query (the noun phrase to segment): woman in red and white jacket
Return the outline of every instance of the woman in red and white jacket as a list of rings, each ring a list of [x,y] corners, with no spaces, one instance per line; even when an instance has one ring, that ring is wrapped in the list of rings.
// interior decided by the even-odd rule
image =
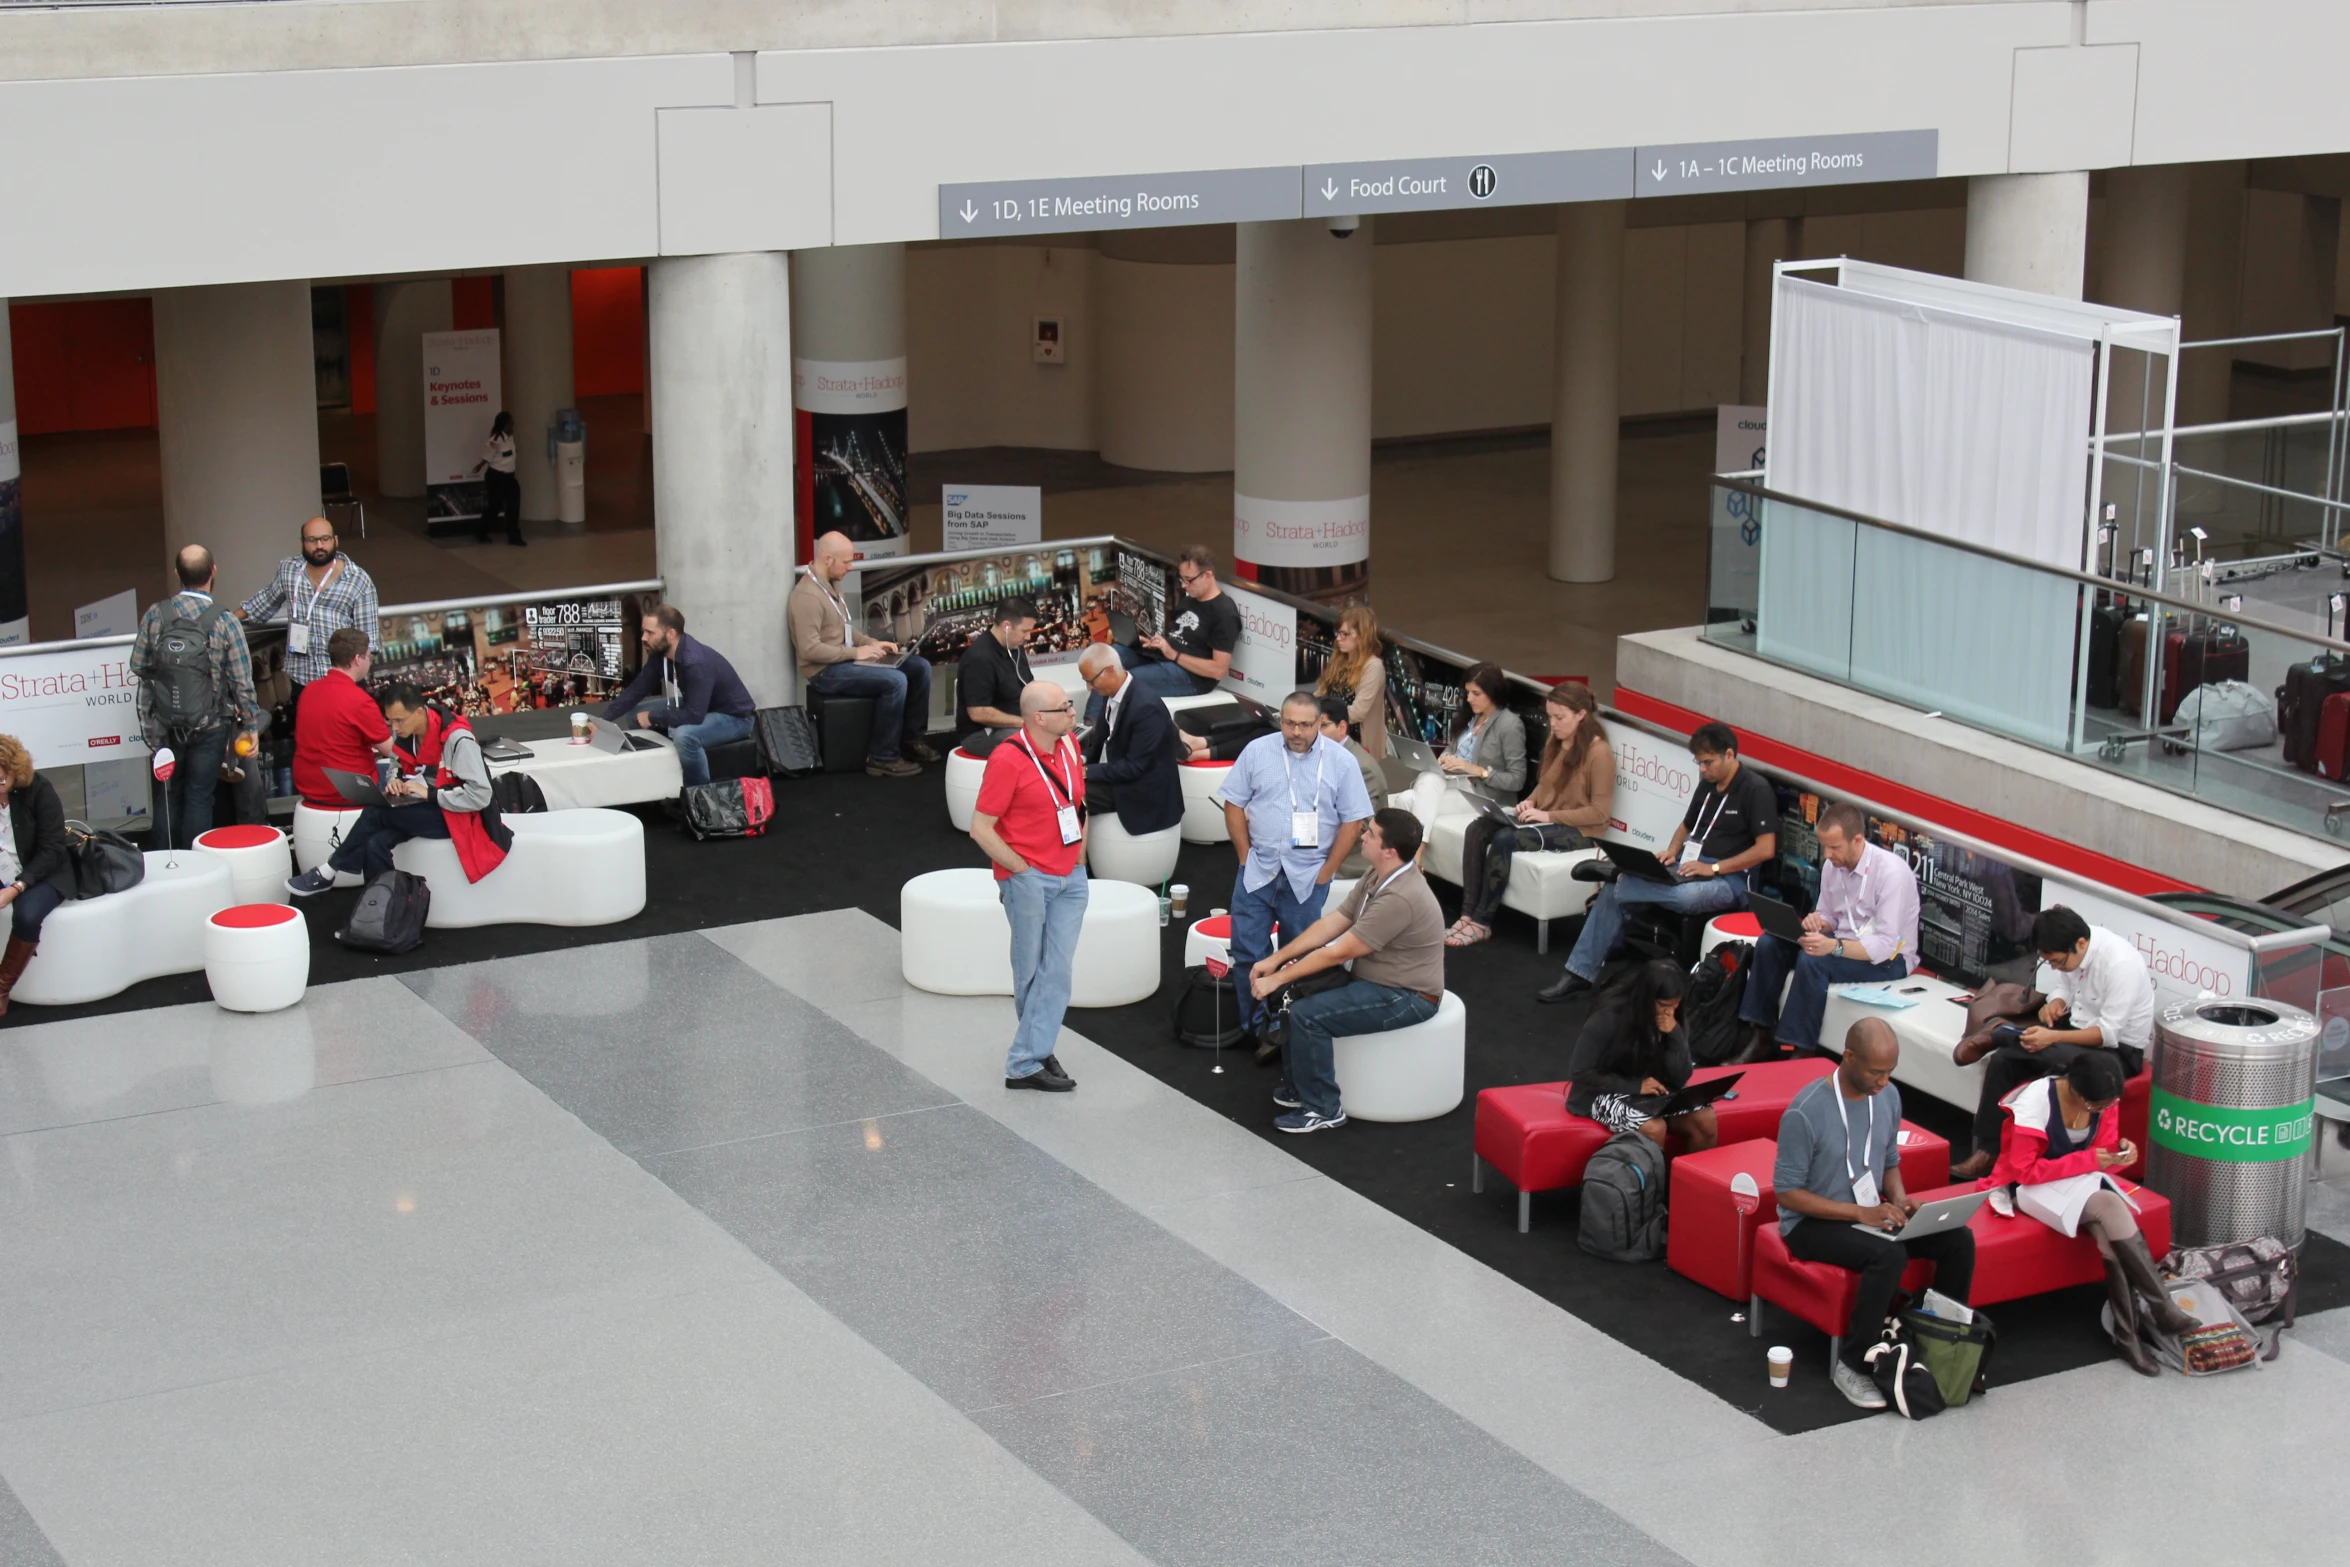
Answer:
[[[1994,1189],[1993,1205],[2011,1217],[2016,1210],[2069,1236],[2087,1229],[2102,1256],[2120,1356],[2143,1375],[2156,1376],[2160,1370],[2141,1346],[2135,1328],[2141,1310],[2160,1331],[2177,1336],[2197,1325],[2172,1303],[2134,1218],[2134,1209],[2108,1173],[2135,1164],[2139,1151],[2120,1137],[2119,1104],[2125,1087],[2121,1064],[2110,1051],[2089,1051],[2076,1056],[2063,1073],[2022,1083],[2001,1101],[2005,1116],[1998,1159],[1980,1186]]]

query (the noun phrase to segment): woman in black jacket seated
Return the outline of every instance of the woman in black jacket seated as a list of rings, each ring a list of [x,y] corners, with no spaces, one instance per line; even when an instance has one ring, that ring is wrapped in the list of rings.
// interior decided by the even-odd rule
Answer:
[[[1680,1135],[1687,1152],[1713,1147],[1719,1134],[1713,1110],[1706,1106],[1665,1120],[1655,1113],[1667,1096],[1688,1084],[1694,1066],[1678,1015],[1688,984],[1687,974],[1668,961],[1651,960],[1602,994],[1581,1031],[1573,1057],[1567,1105],[1572,1113],[1592,1119],[1616,1132],[1636,1132],[1663,1146],[1669,1133]]]
[[[9,909],[14,922],[0,965],[0,1016],[5,1014],[9,996],[36,951],[43,922],[69,894],[64,884],[70,873],[62,806],[52,785],[35,772],[29,753],[15,736],[0,735],[0,846],[0,909]]]

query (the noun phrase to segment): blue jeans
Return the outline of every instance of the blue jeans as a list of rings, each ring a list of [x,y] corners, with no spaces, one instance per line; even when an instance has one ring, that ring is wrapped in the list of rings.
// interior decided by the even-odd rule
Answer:
[[[1620,943],[1626,905],[1665,905],[1683,914],[1714,913],[1746,906],[1746,874],[1740,872],[1667,884],[1627,875],[1604,887],[1591,904],[1582,929],[1565,965],[1569,972],[1587,981],[1595,981],[1602,967],[1614,955]]]
[[[684,786],[690,788],[710,782],[707,748],[736,742],[748,738],[752,732],[751,720],[734,715],[711,713],[699,724],[674,727],[665,732],[678,750]],[[635,713],[660,710],[669,705],[661,697],[649,697],[634,706],[618,720],[623,728],[632,727]]]
[[[1846,957],[1807,955],[1787,939],[1766,933],[1756,946],[1740,1012],[1742,1020],[1758,1026],[1775,1026],[1776,1039],[1801,1048],[1817,1048],[1827,991],[1830,984],[1903,978],[1908,971],[1899,956],[1880,964]],[[1782,1003],[1779,993],[1791,970],[1794,976]]]
[[[898,669],[875,664],[844,661],[826,666],[807,682],[810,690],[827,697],[870,697],[876,702],[870,742],[870,760],[885,762],[897,760],[904,746],[924,740],[927,733],[931,671],[926,659],[910,655]]]
[[[1235,987],[1243,1026],[1253,1032],[1260,1032],[1265,1009],[1253,994],[1247,977],[1250,966],[1273,953],[1272,930],[1277,924],[1285,940],[1294,940],[1322,914],[1327,895],[1327,884],[1316,884],[1305,903],[1294,898],[1286,871],[1278,871],[1264,886],[1252,892],[1246,888],[1246,866],[1235,877],[1230,914]]]
[[[1032,1076],[1052,1053],[1071,994],[1074,959],[1089,895],[1086,869],[1080,862],[1064,877],[1054,877],[1033,868],[998,883],[999,896],[1011,924],[1011,958],[1017,1026],[1006,1060],[1006,1079]]]
[[[42,881],[28,886],[11,904],[13,938],[29,945],[38,946],[44,921],[64,900],[64,896],[52,882]]]
[[[1283,1053],[1283,1072],[1305,1109],[1334,1120],[1342,1109],[1334,1062],[1334,1035],[1356,1036],[1394,1030],[1426,1022],[1438,1008],[1416,992],[1356,979],[1342,986],[1301,999],[1291,1006]]]
[[[229,727],[221,726],[167,742],[175,754],[176,768],[165,789],[170,848],[190,849],[195,838],[212,827],[215,794],[230,737]],[[166,824],[158,823],[155,841],[161,844],[160,829]]]
[[[1135,688],[1163,697],[1185,697],[1200,694],[1200,680],[1177,664],[1140,651],[1128,645],[1112,643],[1111,647],[1124,667],[1132,674]],[[1097,693],[1089,697],[1086,711],[1088,721],[1098,726],[1106,709],[1107,699]]]

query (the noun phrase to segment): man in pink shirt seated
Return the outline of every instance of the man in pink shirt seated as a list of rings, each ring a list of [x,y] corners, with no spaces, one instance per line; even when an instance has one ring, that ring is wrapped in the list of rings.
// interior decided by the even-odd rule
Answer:
[[[1915,875],[1903,857],[1867,841],[1864,816],[1857,806],[1836,803],[1822,814],[1816,833],[1823,855],[1820,893],[1814,912],[1804,917],[1801,945],[1766,933],[1757,944],[1739,1015],[1756,1030],[1743,1062],[1776,1060],[1782,1046],[1817,1048],[1828,986],[1840,983],[1893,980],[1908,976],[1918,960],[1919,900]]]

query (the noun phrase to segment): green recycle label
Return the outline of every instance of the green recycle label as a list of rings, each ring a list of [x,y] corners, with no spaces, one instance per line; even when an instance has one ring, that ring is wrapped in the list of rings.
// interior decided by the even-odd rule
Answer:
[[[2175,1152],[2223,1162],[2276,1162],[2307,1154],[2312,1142],[2315,1098],[2287,1107],[2241,1109],[2212,1106],[2179,1097],[2157,1086],[2151,1091],[2150,1130],[2153,1142]]]

